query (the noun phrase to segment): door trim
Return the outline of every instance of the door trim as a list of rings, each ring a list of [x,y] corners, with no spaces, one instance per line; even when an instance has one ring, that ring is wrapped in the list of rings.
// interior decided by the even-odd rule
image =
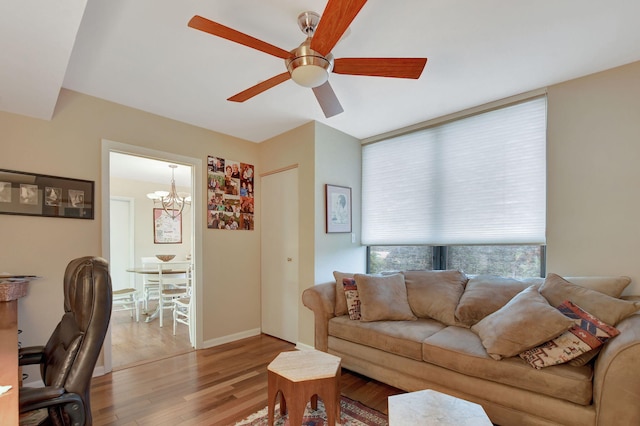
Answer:
[[[128,205],[128,218],[129,220],[128,227],[130,231],[128,244],[129,248],[129,260],[128,258],[129,265],[135,265],[135,255],[134,257],[135,240],[134,236],[135,232],[135,222],[134,218],[135,214],[135,199],[131,197],[115,196],[110,196],[110,204],[113,199],[113,201],[126,202]],[[131,287],[135,288],[135,275],[128,273],[128,286],[125,287]],[[110,211],[109,218],[112,216]]]
[[[204,223],[202,197],[198,195],[203,193],[203,175],[204,165],[201,159],[113,141],[102,138],[102,175],[101,196],[102,206],[101,210],[102,220],[102,256],[109,261],[110,241],[110,153],[115,152],[152,158],[170,162],[172,161],[192,166],[192,180],[191,184],[194,196],[192,200],[191,213],[193,217],[192,236],[194,271],[193,291],[195,292],[195,304],[194,308],[195,324],[195,340],[194,345],[195,349],[203,348],[202,314],[203,300],[202,254],[203,246],[202,237],[203,231],[202,227]],[[112,372],[111,341],[111,334],[109,328],[103,347],[104,373]]]

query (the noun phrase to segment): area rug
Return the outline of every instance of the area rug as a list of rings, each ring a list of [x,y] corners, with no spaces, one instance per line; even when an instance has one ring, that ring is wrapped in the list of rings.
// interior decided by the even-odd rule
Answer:
[[[345,397],[341,395],[341,426],[388,426],[387,416],[373,409],[367,407],[358,402]],[[303,426],[322,426],[326,424],[327,419],[324,406],[321,400],[318,400],[318,410],[311,410],[310,404],[307,405],[303,419]],[[266,407],[234,425],[236,426],[263,426],[268,425],[268,411]],[[289,426],[288,415],[280,418],[279,405],[276,405],[275,414],[276,417],[275,426]]]

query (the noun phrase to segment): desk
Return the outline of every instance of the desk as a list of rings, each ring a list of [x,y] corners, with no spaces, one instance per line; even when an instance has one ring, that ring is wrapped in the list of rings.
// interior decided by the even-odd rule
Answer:
[[[0,425],[19,425],[19,379],[18,356],[18,334],[17,330],[18,316],[17,298],[25,296],[29,280],[16,280],[6,281],[0,277],[0,285],[3,289],[0,304],[0,385],[10,385],[11,389],[4,394],[0,395]]]
[[[164,268],[162,264],[158,263],[158,268],[154,269],[148,268],[138,268],[126,269],[127,272],[145,275],[160,276],[160,274],[165,275],[183,275],[187,273],[187,268],[183,267],[189,263],[185,262],[179,262],[184,264],[182,265],[176,265],[176,268]],[[154,311],[154,312],[145,319],[145,322],[150,322],[156,319],[160,314],[160,301]],[[163,290],[159,288],[159,293]]]

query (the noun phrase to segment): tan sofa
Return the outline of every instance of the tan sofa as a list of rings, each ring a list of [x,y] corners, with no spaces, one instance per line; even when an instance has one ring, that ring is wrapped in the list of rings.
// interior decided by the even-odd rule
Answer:
[[[634,313],[640,306],[640,302],[622,301],[619,297],[630,281],[627,277],[600,277],[566,278],[569,282],[588,290],[575,298],[590,306],[594,291],[620,303],[626,312],[621,320],[608,316],[611,309],[602,304],[593,307],[614,323],[620,334],[605,343],[598,355],[584,365],[572,365],[568,363],[536,369],[517,355],[496,360],[489,355],[474,325],[501,309],[529,286],[535,285],[536,294],[543,293],[544,279],[534,279],[521,281],[495,277],[475,277],[468,279],[439,282],[437,274],[425,280],[409,280],[407,273],[403,273],[407,300],[417,319],[393,320],[353,320],[344,311],[344,290],[336,291],[336,282],[319,284],[305,290],[302,296],[303,304],[313,311],[315,320],[315,348],[342,357],[342,367],[407,391],[432,389],[481,404],[493,422],[501,426],[516,425],[640,425],[640,314],[628,314],[628,305]],[[358,281],[363,319],[365,314],[364,286]],[[341,281],[347,274],[335,273],[337,281]],[[564,294],[550,295],[547,291],[547,298],[564,297]],[[433,317],[439,317],[440,321],[426,316],[430,309]],[[386,295],[396,305],[395,295]],[[355,275],[362,281],[371,276]],[[532,318],[532,324],[538,323],[539,318]]]

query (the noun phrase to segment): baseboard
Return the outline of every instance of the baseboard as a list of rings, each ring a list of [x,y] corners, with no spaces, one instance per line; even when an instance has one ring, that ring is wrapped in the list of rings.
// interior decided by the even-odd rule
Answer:
[[[257,327],[256,329],[248,330],[242,332],[213,339],[209,340],[203,342],[203,349],[209,348],[236,341],[242,339],[259,335],[261,334],[261,330]]]
[[[316,349],[312,346],[299,342],[297,342],[296,345],[296,349],[301,350],[314,350]]]

